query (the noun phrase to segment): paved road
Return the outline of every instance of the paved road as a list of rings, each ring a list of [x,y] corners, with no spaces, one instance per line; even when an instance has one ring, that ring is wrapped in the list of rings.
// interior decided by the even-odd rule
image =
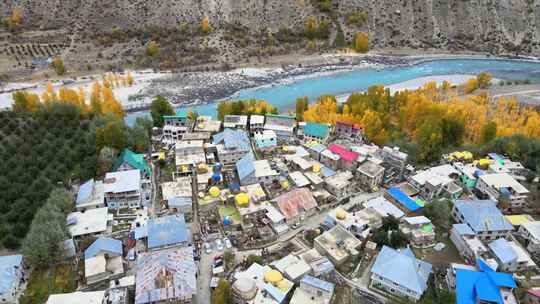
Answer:
[[[212,266],[214,258],[217,253],[214,252],[210,254],[201,253],[201,259],[199,262],[199,274],[197,278],[197,292],[194,303],[199,304],[206,304],[211,303],[211,296],[210,283],[212,276]]]

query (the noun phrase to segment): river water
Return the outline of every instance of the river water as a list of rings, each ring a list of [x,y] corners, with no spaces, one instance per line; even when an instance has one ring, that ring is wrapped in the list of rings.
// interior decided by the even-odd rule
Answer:
[[[277,107],[281,111],[293,109],[296,98],[306,96],[312,101],[323,94],[340,95],[365,90],[369,87],[375,85],[391,85],[426,76],[464,74],[475,75],[484,71],[492,74],[494,78],[509,80],[528,80],[532,83],[540,83],[540,62],[532,61],[493,59],[437,59],[424,61],[412,65],[374,69],[369,68],[337,73],[329,75],[317,75],[284,83],[280,83],[268,86],[243,90],[234,95],[229,99],[262,99]],[[193,107],[200,115],[209,115],[215,117],[218,103],[212,103]],[[148,112],[129,113],[125,119],[131,125],[137,117],[148,114]]]

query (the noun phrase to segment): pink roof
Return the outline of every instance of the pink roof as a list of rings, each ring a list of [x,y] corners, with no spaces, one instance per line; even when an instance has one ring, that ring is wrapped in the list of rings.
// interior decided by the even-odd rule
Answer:
[[[335,144],[331,144],[328,149],[332,152],[339,155],[341,158],[349,162],[351,162],[355,160],[359,157],[359,154],[353,151],[351,151],[347,149],[342,146]]]
[[[280,210],[282,212],[286,219],[294,218],[303,212],[317,207],[317,203],[314,198],[310,190],[306,188],[298,188],[283,194],[274,199],[277,203]]]
[[[540,288],[532,288],[528,290],[528,292],[529,294],[534,296],[538,298],[540,298]]]

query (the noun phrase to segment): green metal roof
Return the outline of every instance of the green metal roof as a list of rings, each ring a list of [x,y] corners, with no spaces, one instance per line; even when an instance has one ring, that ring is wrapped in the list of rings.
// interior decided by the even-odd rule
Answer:
[[[128,149],[124,149],[124,150],[120,156],[113,165],[113,171],[116,171],[124,162],[128,163],[132,167],[138,169],[144,172],[149,175],[151,175],[151,169],[148,163],[144,158],[144,154],[138,154]]]
[[[188,111],[185,109],[179,109],[176,113],[175,115],[168,115],[162,117],[166,118],[187,118]]]
[[[329,132],[329,128],[328,125],[317,123],[307,122],[305,127],[304,128],[304,134],[314,137],[323,138],[323,139],[327,137]]]

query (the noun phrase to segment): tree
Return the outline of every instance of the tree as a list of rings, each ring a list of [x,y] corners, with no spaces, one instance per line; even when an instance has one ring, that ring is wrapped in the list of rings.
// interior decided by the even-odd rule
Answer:
[[[111,170],[111,168],[117,156],[117,151],[111,147],[105,146],[100,150],[98,159],[99,169],[99,175],[102,175]]]
[[[491,141],[496,137],[497,133],[497,125],[494,121],[490,121],[482,127],[481,136],[481,142],[485,144]]]
[[[61,261],[63,254],[63,241],[69,237],[66,221],[66,215],[72,207],[72,198],[66,190],[62,189],[55,189],[51,193],[44,206],[39,209],[34,218],[31,225],[30,230],[23,242],[22,246],[22,250],[26,260],[29,264],[35,267],[40,266],[49,266]]]
[[[132,86],[134,82],[133,76],[132,76],[131,72],[128,72],[126,76],[126,82],[127,86]]]
[[[202,19],[201,24],[201,26],[200,26],[202,33],[207,34],[209,34],[212,30],[208,16],[206,16]]]
[[[391,247],[396,248],[401,248],[405,247],[408,243],[409,240],[407,236],[402,231],[398,229],[399,230],[395,230],[390,233],[389,243]]]
[[[441,124],[443,140],[443,146],[447,147],[450,146],[460,146],[463,144],[463,140],[465,132],[465,126],[463,121],[459,117],[447,115],[446,117],[442,118]]]
[[[308,17],[306,21],[304,30],[306,37],[310,39],[314,39],[316,37],[317,33],[317,22],[315,18],[311,16],[309,17]]]
[[[232,294],[230,285],[228,281],[224,279],[220,279],[216,288],[212,293],[211,304],[232,304],[233,302]]]
[[[303,120],[303,116],[304,112],[308,109],[308,98],[306,97],[302,97],[304,98],[298,98],[296,101],[296,119],[298,122],[302,122]]]
[[[136,151],[143,152],[147,151],[150,145],[151,137],[151,128],[149,132],[148,126],[148,122],[151,123],[149,119],[140,118],[142,119],[137,118],[135,124],[129,130],[129,137],[128,137],[131,142],[130,146]]]
[[[317,33],[317,37],[322,40],[327,39],[330,35],[330,22],[326,20],[321,20],[321,21],[319,24]]]
[[[435,160],[439,158],[442,150],[443,144],[443,138],[440,121],[436,121],[434,117],[425,121],[422,125],[419,130],[419,134],[417,140],[420,147],[420,152],[419,159],[422,161],[429,162]]]
[[[224,264],[227,271],[231,270],[234,268],[235,264],[235,256],[234,252],[230,250],[226,250],[223,255]]]
[[[147,46],[146,52],[149,57],[157,58],[160,54],[160,48],[159,44],[155,41],[150,41]]]
[[[263,260],[261,256],[252,254],[251,254],[247,257],[246,262],[246,267],[250,267],[253,263],[263,264]]]
[[[161,96],[157,96],[152,102],[150,109],[152,120],[155,127],[162,128],[164,124],[164,120],[163,116],[169,115],[173,115],[175,114],[174,110],[170,104],[166,99]]]
[[[385,230],[386,231],[397,230],[399,227],[399,220],[393,216],[391,215],[388,216],[383,218],[382,220],[382,224],[381,229]]]
[[[37,110],[40,103],[39,96],[35,94],[28,92],[18,91],[13,93],[12,97],[13,99],[13,111],[19,113],[27,113],[34,112]]]
[[[451,219],[451,209],[449,201],[435,201],[430,204],[427,204],[422,210],[424,216],[430,219],[435,226],[443,227],[446,229],[450,227]]]
[[[65,74],[66,73],[66,69],[64,63],[60,57],[57,57],[52,60],[51,65],[55,71],[57,75],[59,75],[60,76]]]
[[[369,51],[369,35],[364,32],[360,32],[355,35],[354,40],[354,46],[353,44],[355,51],[361,53],[365,53]]]
[[[12,11],[9,20],[9,24],[12,26],[18,26],[22,24],[23,20],[23,14],[21,9],[17,7],[14,7]]]
[[[492,77],[490,73],[486,72],[481,72],[481,73],[477,75],[476,79],[477,79],[478,88],[484,89],[488,88],[491,84]]]

